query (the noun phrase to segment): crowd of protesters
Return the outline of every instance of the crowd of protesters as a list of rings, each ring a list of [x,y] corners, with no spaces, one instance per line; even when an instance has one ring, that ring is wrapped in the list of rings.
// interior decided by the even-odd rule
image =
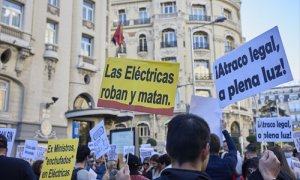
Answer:
[[[292,146],[288,145],[268,147],[261,155],[259,152],[256,144],[252,143],[247,146],[243,155],[238,151],[229,133],[225,130],[222,131],[225,139],[222,147],[220,138],[211,132],[205,120],[197,116],[190,114],[183,114],[174,117],[168,125],[167,141],[166,148],[167,153],[163,154],[155,154],[148,158],[144,158],[143,163],[138,156],[131,154],[125,155],[126,162],[120,170],[120,162],[112,160],[108,161],[106,156],[97,159],[92,155],[90,149],[84,145],[79,145],[76,157],[76,163],[72,175],[72,180],[88,180],[93,179],[116,180],[145,180],[156,179],[160,180],[167,179],[210,179],[223,180],[264,179],[269,180],[274,179],[291,180],[300,179],[300,167],[299,154]],[[38,160],[32,163],[31,168],[29,163],[21,159],[6,157],[7,149],[7,140],[5,136],[0,135],[0,179],[19,180],[34,180],[39,179],[43,164],[43,160]],[[90,170],[94,171],[96,176],[91,179]]]

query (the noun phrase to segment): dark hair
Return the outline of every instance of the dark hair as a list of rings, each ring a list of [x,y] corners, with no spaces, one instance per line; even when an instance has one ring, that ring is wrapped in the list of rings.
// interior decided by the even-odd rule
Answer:
[[[220,141],[219,137],[215,134],[212,133],[210,136],[210,153],[213,154],[218,154],[220,149]]]
[[[154,161],[158,163],[159,161],[159,155],[157,154],[155,154],[151,156],[150,161]]]
[[[0,148],[3,148],[7,149],[7,139],[4,135],[0,134]]]
[[[270,147],[269,150],[273,151],[275,155],[278,159],[280,162],[281,167],[281,171],[283,171],[288,174],[288,175],[294,179],[296,179],[295,175],[294,174],[290,168],[288,164],[284,154],[282,150],[279,146],[272,146],[274,147]]]
[[[88,146],[84,145],[79,145],[77,150],[76,161],[77,162],[83,162],[90,154],[90,148],[89,150]]]
[[[128,164],[130,172],[130,175],[136,175],[140,174],[138,172],[139,166],[141,166],[142,165],[140,159],[136,156],[130,153],[126,155],[125,156],[126,160],[128,155],[129,155],[128,160]]]
[[[159,159],[159,163],[161,164],[165,164],[165,166],[167,166],[171,164],[171,160],[168,154],[164,154],[160,156]]]
[[[43,160],[39,160],[35,161],[32,165],[32,168],[34,172],[37,176],[40,176],[41,172],[41,168],[40,170],[42,163],[43,165]]]
[[[210,130],[208,124],[201,118],[195,115],[191,114],[181,114],[172,118],[168,125],[166,149],[172,160],[177,161],[180,165],[186,162],[192,162],[192,163],[196,162],[199,157],[201,150],[205,149],[210,138]]]
[[[242,169],[242,175],[245,179],[253,172],[258,168],[259,160],[256,156],[255,158],[247,159],[243,162]],[[250,170],[253,169],[253,171]]]
[[[246,146],[246,150],[250,152],[257,153],[257,150],[256,143],[251,143]]]

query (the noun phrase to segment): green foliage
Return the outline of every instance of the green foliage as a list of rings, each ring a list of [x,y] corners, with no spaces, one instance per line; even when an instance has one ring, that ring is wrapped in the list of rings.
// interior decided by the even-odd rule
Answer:
[[[151,146],[155,147],[157,144],[156,140],[152,138],[149,138],[146,143],[147,144],[151,144]]]
[[[138,140],[140,145],[144,142],[143,141],[141,137],[140,136]]]

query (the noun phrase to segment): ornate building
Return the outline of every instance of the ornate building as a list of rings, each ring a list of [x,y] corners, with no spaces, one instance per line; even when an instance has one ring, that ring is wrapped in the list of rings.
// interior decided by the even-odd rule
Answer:
[[[109,47],[108,55],[113,56],[160,61],[176,62],[180,63],[180,68],[176,100],[175,114],[184,113],[189,106],[190,100],[192,94],[203,96],[216,97],[214,82],[212,76],[212,62],[243,43],[241,28],[240,9],[241,5],[241,1],[223,0],[205,0],[201,1],[191,0],[138,0],[134,1],[124,0],[111,0],[109,14],[109,39],[113,36],[118,24],[122,22],[125,40],[125,44],[120,48],[110,42]],[[171,117],[165,116],[142,113],[136,113],[132,124],[138,128],[139,135],[145,143],[147,139],[152,138],[156,139],[158,143],[157,149],[163,151],[168,123]],[[251,128],[252,115],[250,99],[247,99],[227,107],[223,111],[223,117],[229,130],[233,136],[238,137],[242,135],[241,142],[244,142],[249,133],[249,128]],[[131,122],[117,123],[116,128],[129,127]],[[214,23],[215,19],[226,16],[227,20],[221,23]]]

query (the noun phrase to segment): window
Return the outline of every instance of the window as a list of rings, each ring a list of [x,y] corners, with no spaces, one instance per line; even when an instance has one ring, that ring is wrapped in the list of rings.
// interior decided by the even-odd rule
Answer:
[[[92,103],[90,99],[85,95],[81,94],[82,95],[77,96],[74,102],[74,109],[92,109]]]
[[[88,21],[92,21],[93,23],[94,19],[94,4],[92,2],[88,1],[83,1],[83,19]]]
[[[176,13],[176,2],[164,2],[166,3],[161,3],[161,13],[164,14],[171,14]]]
[[[208,36],[208,34],[204,32],[200,31],[199,32],[195,32],[193,36],[193,45],[194,49],[209,49]]]
[[[127,16],[124,9],[120,9],[122,10],[119,10],[119,23],[122,23],[123,26],[129,25],[129,20],[127,23]]]
[[[175,31],[172,29],[165,29],[164,31],[163,29],[162,36],[162,46],[160,47],[177,47],[177,41]]]
[[[16,2],[11,1],[7,0],[4,0],[3,2],[2,13],[2,17],[1,19],[2,23],[6,24],[6,25],[18,28],[21,28],[22,14],[22,5]]]
[[[211,79],[209,68],[209,62],[206,60],[194,60],[194,65],[195,79],[198,80],[207,80]]]
[[[48,4],[49,4],[53,6],[59,7],[59,0],[48,0]]]
[[[57,25],[58,27],[57,23],[49,21],[48,20],[47,25],[45,36],[45,43],[54,44],[58,43],[57,42]]]
[[[225,48],[225,52],[228,52],[234,49],[234,41],[233,37],[229,36],[226,37]]]
[[[143,20],[141,19],[147,19],[148,17],[148,12],[147,14],[146,8],[139,8],[139,19]]]
[[[192,5],[190,20],[198,20],[205,21],[210,20],[207,15],[206,11],[206,7],[204,5],[196,4],[194,5]]]
[[[138,125],[138,132],[140,137],[149,137],[150,136],[150,132],[149,127],[147,124],[143,123],[142,123]]]
[[[168,62],[176,62],[176,57],[165,57],[161,59],[161,61]]]
[[[142,33],[139,37],[139,49],[138,47],[139,52],[143,51],[141,52],[147,52],[147,45],[146,36],[143,34]]]
[[[289,101],[288,103],[290,113],[291,112],[300,112],[300,101],[298,100],[299,101],[296,100],[292,100],[294,101]]]
[[[82,38],[81,43],[81,47],[82,55],[91,57],[93,52],[93,38],[85,35],[83,35]]]
[[[0,112],[5,112],[9,109],[7,109],[8,105],[8,96],[9,86],[8,82],[5,81],[0,79]]]
[[[196,89],[196,95],[199,96],[207,97],[211,97],[210,90]]]
[[[224,17],[228,18],[226,19],[228,20],[232,20],[232,15],[230,10],[226,9],[224,9]]]

